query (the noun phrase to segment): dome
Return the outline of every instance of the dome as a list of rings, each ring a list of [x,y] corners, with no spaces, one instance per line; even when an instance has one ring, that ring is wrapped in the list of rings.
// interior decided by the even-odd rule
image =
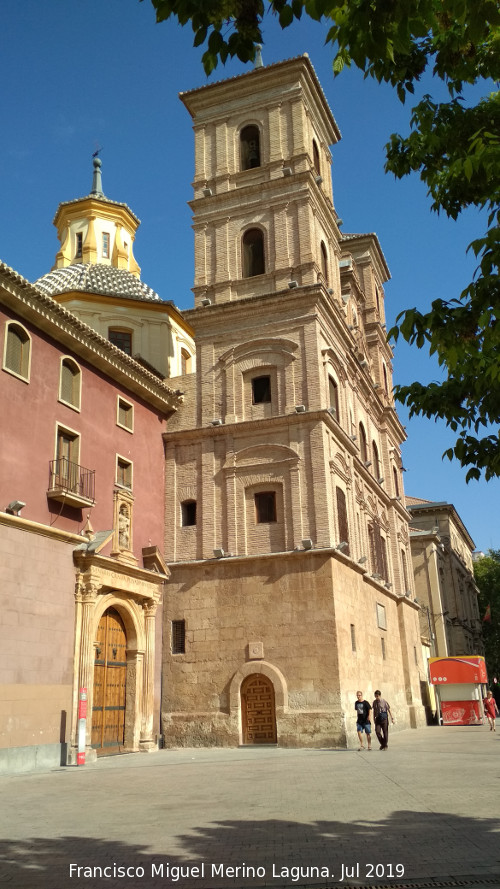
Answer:
[[[160,296],[135,275],[125,269],[118,269],[109,265],[89,263],[79,263],[55,269],[38,279],[35,284],[43,293],[49,296],[56,296],[61,294],[75,291],[147,301],[161,302]]]

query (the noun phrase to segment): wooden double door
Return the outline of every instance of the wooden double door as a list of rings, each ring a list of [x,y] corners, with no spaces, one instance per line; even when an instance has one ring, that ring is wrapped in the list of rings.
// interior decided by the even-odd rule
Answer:
[[[102,616],[98,629],[95,652],[93,690],[92,735],[91,743],[98,756],[120,752],[124,746],[126,694],[126,675],[127,671],[126,656],[127,639],[124,624],[117,610],[110,607]]]
[[[243,744],[275,744],[277,740],[277,732],[274,687],[269,679],[262,674],[252,674],[245,679],[241,686],[241,703]]]

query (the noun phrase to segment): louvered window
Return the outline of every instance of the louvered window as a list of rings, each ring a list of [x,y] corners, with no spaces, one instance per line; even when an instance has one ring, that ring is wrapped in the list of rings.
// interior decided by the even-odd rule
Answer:
[[[122,458],[118,457],[117,459],[116,482],[120,486],[128,488],[132,488],[132,464]]]
[[[79,367],[75,363],[68,359],[63,359],[61,366],[60,389],[60,399],[70,405],[76,408],[80,409],[80,385],[81,377]]]
[[[172,654],[181,654],[185,653],[185,620],[172,620],[171,645]]]
[[[30,355],[30,348],[31,344],[29,336],[25,330],[19,325],[12,323],[7,326],[6,340],[5,361],[4,368],[25,379],[29,379]]]
[[[117,424],[130,431],[133,431],[133,419],[134,421],[133,405],[118,397],[118,415]]]

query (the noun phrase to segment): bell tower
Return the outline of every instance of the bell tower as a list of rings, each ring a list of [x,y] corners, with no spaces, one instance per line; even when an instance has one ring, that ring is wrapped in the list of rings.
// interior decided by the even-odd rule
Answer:
[[[195,135],[195,160],[194,199],[191,203],[195,236],[195,306],[221,303],[321,283],[340,292],[340,278],[338,269],[340,233],[333,204],[329,146],[340,140],[340,133],[308,56],[304,56],[267,67],[258,67],[242,76],[228,80],[181,94],[181,98],[192,117]]]

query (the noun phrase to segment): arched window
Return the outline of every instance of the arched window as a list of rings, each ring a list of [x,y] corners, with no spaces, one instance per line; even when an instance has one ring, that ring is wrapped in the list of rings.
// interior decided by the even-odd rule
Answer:
[[[339,408],[338,387],[336,381],[330,374],[328,378],[329,392],[329,406],[331,411],[334,412],[334,415],[338,422],[339,418],[340,420]]]
[[[3,368],[26,380],[29,380],[30,366],[31,341],[29,335],[25,329],[17,323],[12,322],[7,325],[5,342],[4,359]]]
[[[312,149],[313,147],[313,164],[315,173],[319,176],[321,175],[320,158],[318,147],[316,142],[313,138]]]
[[[396,498],[400,495],[399,486],[398,471],[394,465],[393,468],[393,480],[394,492]]]
[[[360,454],[360,458],[365,464],[368,460],[367,442],[366,433],[364,427],[361,422],[359,425],[359,440]]]
[[[376,479],[378,479],[381,477],[380,468],[380,464],[378,448],[374,440],[372,443],[372,452],[373,470],[373,474]]]
[[[385,363],[382,364],[382,365],[384,384],[384,390],[387,395],[389,394],[388,384],[388,380],[387,369]]]
[[[261,163],[260,154],[260,136],[258,127],[254,125],[250,125],[243,128],[240,135],[241,169],[245,170],[253,168],[260,167]]]
[[[322,240],[320,245],[321,259],[321,271],[326,284],[328,284],[329,280],[328,269],[328,256],[326,246]]]
[[[81,397],[81,372],[79,366],[71,358],[64,358],[61,363],[59,399],[69,405],[79,410]]]
[[[242,240],[242,255],[243,277],[251,277],[264,274],[265,270],[264,245],[263,232],[259,229],[249,229],[244,234]]]

